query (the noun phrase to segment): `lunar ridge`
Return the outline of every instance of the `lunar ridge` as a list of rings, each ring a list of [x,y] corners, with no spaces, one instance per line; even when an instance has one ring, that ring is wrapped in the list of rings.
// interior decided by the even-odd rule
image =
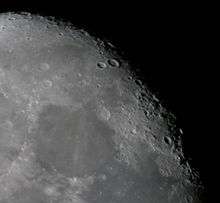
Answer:
[[[199,177],[199,173],[192,168],[184,156],[182,142],[183,130],[176,125],[176,116],[165,109],[157,97],[143,84],[138,80],[129,63],[112,50],[112,45],[106,43],[71,25],[48,18],[30,14],[0,13],[0,203],[167,203],[203,203],[202,194],[204,189]]]

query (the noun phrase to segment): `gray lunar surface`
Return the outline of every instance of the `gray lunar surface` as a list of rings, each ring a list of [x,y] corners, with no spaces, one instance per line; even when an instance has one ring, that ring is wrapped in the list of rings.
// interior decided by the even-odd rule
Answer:
[[[200,195],[203,188],[199,181],[199,175],[184,158],[181,139],[183,132],[175,123],[175,115],[165,109],[153,93],[137,79],[128,62],[119,57],[111,48],[111,44],[105,43],[84,31],[62,22],[57,22],[53,19],[29,14],[17,14],[7,13],[0,15],[0,203],[197,203],[202,202]]]

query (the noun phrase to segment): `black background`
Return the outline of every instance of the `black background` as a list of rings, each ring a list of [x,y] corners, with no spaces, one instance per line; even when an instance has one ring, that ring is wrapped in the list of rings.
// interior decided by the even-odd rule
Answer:
[[[124,52],[124,55],[128,57],[134,65],[135,70],[140,69],[139,73],[156,93],[166,106],[176,114],[178,119],[178,125],[183,128],[184,134],[184,146],[186,155],[192,159],[192,165],[200,170],[203,182],[207,185],[210,183],[210,174],[212,163],[211,147],[209,141],[212,136],[211,131],[206,129],[210,119],[206,113],[211,108],[205,99],[211,95],[210,91],[206,85],[209,81],[209,77],[207,73],[208,66],[206,53],[207,43],[206,36],[207,30],[207,26],[206,12],[201,9],[200,5],[184,4],[179,5],[169,4],[141,4],[137,2],[130,3],[124,2],[103,1],[99,3],[80,1],[82,2],[72,1],[71,3],[66,1],[52,2],[47,1],[37,2],[20,2],[12,1],[9,3],[1,4],[1,12],[12,11],[23,11],[45,15],[50,15],[70,21],[76,26],[84,28],[91,33],[111,41]],[[206,66],[206,72],[202,69]]]

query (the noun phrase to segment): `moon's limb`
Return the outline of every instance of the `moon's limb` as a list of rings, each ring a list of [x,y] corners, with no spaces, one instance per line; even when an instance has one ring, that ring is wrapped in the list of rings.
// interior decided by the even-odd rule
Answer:
[[[181,140],[182,132],[175,124],[175,116],[166,110],[149,90],[141,84],[136,82],[134,74],[128,63],[109,50],[102,43],[84,32],[39,16],[11,14],[0,14],[0,203],[37,203],[41,202],[78,203],[153,203],[202,202],[198,196],[203,187],[198,183],[199,178],[187,162],[183,164],[181,161],[184,157]]]

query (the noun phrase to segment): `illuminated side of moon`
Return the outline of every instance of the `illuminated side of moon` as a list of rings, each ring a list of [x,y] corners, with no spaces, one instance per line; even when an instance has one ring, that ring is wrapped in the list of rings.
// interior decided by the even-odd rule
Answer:
[[[0,203],[137,203],[178,203],[201,202],[200,193],[203,189],[197,174],[190,166],[187,161],[183,163],[184,155],[182,149],[181,137],[184,133],[175,124],[175,116],[164,108],[159,101],[146,87],[136,80],[135,74],[129,64],[112,51],[110,46],[82,31],[63,23],[39,16],[33,16],[29,14],[14,14],[8,13],[0,15]]]

